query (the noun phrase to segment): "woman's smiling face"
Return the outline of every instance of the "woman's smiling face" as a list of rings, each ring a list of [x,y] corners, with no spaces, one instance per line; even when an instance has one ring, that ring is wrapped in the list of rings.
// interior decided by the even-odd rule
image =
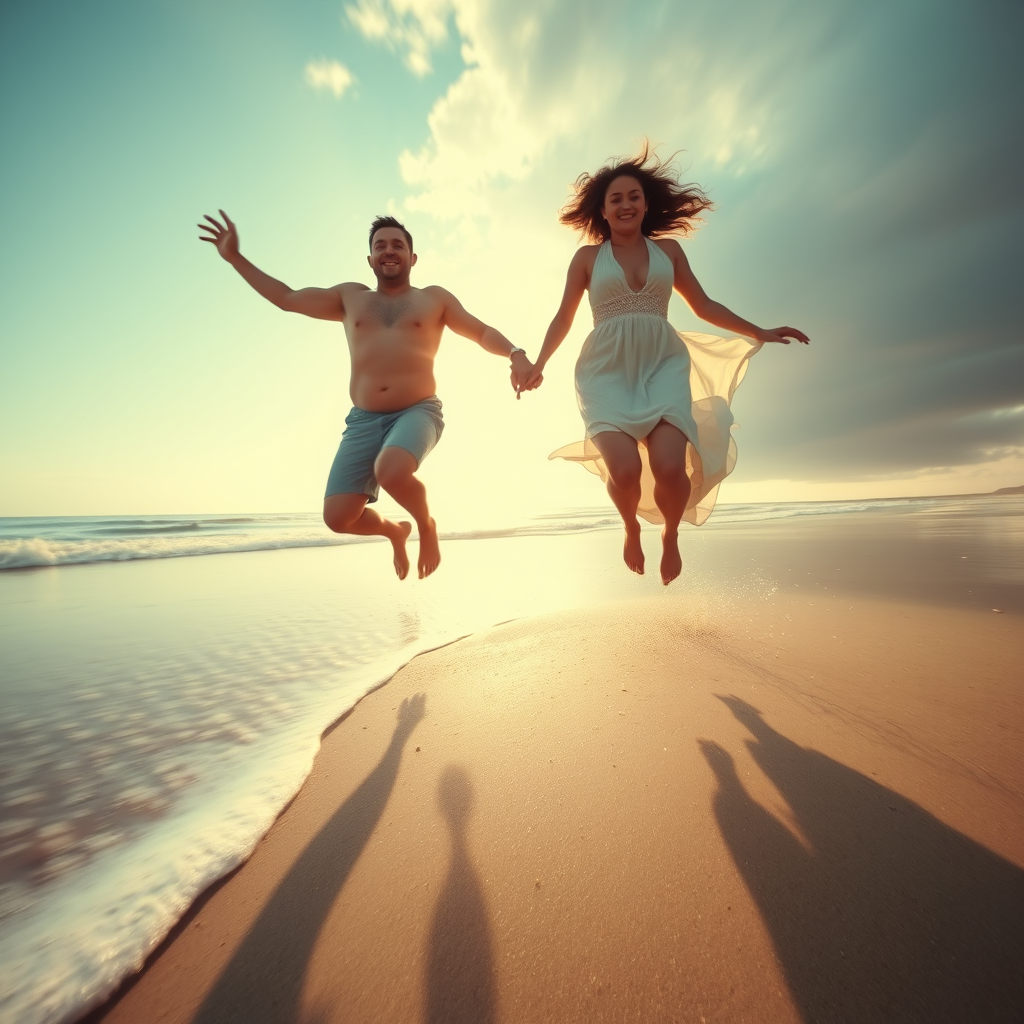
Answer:
[[[646,199],[640,182],[632,175],[621,175],[612,180],[606,191],[602,211],[602,215],[612,229],[628,230],[634,225],[640,225],[647,210]]]

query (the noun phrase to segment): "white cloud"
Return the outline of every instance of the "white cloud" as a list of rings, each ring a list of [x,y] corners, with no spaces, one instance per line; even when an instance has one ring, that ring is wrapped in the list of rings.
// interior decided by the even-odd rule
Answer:
[[[355,78],[348,68],[334,60],[323,59],[308,63],[305,69],[305,76],[307,81],[314,89],[330,91],[336,98],[340,98],[354,82]]]
[[[345,9],[349,21],[369,40],[383,43],[396,52],[401,53],[408,68],[420,78],[431,72],[430,51],[447,38],[447,22],[455,6],[452,0],[358,0],[355,4],[348,4]]]
[[[701,17],[706,23],[712,15],[678,11],[671,5],[650,5],[649,11],[626,20],[631,26],[623,33],[623,8],[610,0],[591,0],[586,7],[535,0],[521,0],[514,5],[493,0],[361,0],[346,8],[349,19],[367,39],[388,45],[418,75],[430,69],[431,51],[443,43],[453,27],[467,68],[436,102],[428,118],[429,137],[423,146],[401,153],[400,164],[404,180],[412,187],[407,207],[445,219],[486,215],[506,183],[525,180],[539,170],[563,163],[575,167],[569,179],[613,154],[635,150],[643,136],[672,143],[684,139],[690,155],[700,155],[705,166],[732,177],[751,172],[771,159],[770,137],[777,121],[784,70],[764,73],[770,59],[757,44],[757,30],[736,31],[732,51],[711,57],[693,45]]]

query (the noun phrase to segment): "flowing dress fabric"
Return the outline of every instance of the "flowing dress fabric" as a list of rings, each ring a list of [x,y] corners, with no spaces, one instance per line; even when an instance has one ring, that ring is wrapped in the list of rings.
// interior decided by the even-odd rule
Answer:
[[[585,440],[562,447],[548,457],[578,462],[607,483],[607,468],[592,438],[596,433],[618,430],[637,439],[642,462],[641,497],[638,514],[651,523],[665,522],[654,501],[654,480],[644,439],[662,419],[678,428],[687,437],[686,468],[692,491],[682,520],[700,526],[714,508],[719,484],[734,468],[736,457],[730,401],[745,373],[748,360],[761,346],[745,338],[676,332],[666,318],[675,276],[672,261],[659,247],[646,238],[649,256],[648,278],[643,290],[633,292],[607,241],[598,250],[588,290],[595,326],[583,345],[575,369],[576,396],[585,427]]]

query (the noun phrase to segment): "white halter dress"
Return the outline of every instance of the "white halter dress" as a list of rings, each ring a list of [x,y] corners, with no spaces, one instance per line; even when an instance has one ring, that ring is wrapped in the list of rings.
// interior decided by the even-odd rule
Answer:
[[[607,241],[598,250],[588,290],[595,326],[583,344],[575,369],[577,401],[585,426],[585,440],[558,449],[548,457],[578,462],[607,482],[607,468],[591,438],[602,431],[622,431],[637,439],[643,466],[639,515],[651,523],[665,522],[653,498],[654,483],[644,439],[662,419],[675,426],[688,438],[686,468],[692,489],[683,520],[699,526],[708,518],[715,504],[719,484],[734,468],[737,449],[730,432],[734,422],[729,403],[746,370],[748,360],[761,346],[745,338],[676,332],[666,319],[674,278],[672,261],[659,247],[646,238],[649,256],[648,280],[640,292],[633,292]]]

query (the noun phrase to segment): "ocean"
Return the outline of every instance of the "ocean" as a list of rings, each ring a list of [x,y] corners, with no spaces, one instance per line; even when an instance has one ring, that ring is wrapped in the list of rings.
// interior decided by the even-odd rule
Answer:
[[[427,581],[395,579],[386,544],[330,535],[316,515],[0,518],[0,1020],[24,1023],[72,1021],[138,968],[202,890],[244,860],[307,776],[324,730],[418,653],[511,619],[665,593],[656,573],[657,532],[645,531],[649,570],[644,578],[628,573],[620,562],[619,521],[610,507],[558,510],[442,534],[443,566]],[[853,593],[948,603],[978,611],[1024,614],[1024,497],[987,497],[720,506],[705,528],[683,531],[684,577],[668,590],[717,609],[801,587],[826,595]]]

